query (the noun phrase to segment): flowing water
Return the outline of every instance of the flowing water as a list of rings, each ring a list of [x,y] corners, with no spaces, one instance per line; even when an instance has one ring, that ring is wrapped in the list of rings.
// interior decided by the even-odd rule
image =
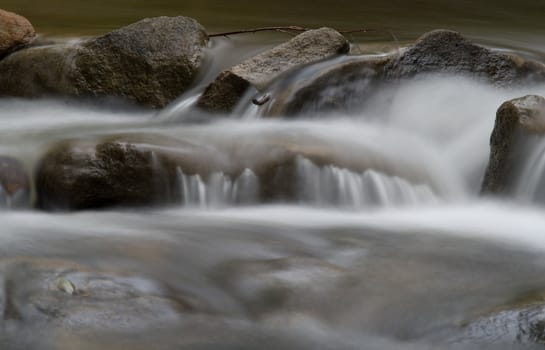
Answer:
[[[545,161],[543,141],[534,139],[534,151],[520,170],[521,180],[511,199],[482,199],[478,193],[489,153],[489,140],[497,108],[503,101],[531,93],[545,95],[545,85],[502,90],[467,77],[432,76],[381,88],[371,102],[358,106],[358,96],[345,96],[352,106],[349,114],[336,112],[297,119],[263,119],[247,99],[234,114],[210,120],[191,108],[201,90],[222,68],[286,38],[281,35],[252,36],[213,39],[209,52],[210,62],[192,90],[162,111],[151,111],[108,101],[95,102],[66,99],[0,99],[0,154],[19,158],[31,173],[52,142],[68,138],[149,132],[182,141],[201,151],[210,163],[243,169],[234,176],[228,171],[216,171],[205,177],[177,170],[181,201],[167,208],[47,213],[34,210],[7,210],[0,213],[0,349],[538,349],[545,343],[545,195],[542,188]],[[460,30],[483,44],[545,61],[543,3],[528,0],[516,2],[419,1],[409,6],[400,0],[384,4],[342,0],[334,12],[327,1],[317,1],[315,5],[280,1],[250,6],[244,2],[194,1],[87,1],[6,1],[5,8],[27,15],[44,32],[62,36],[97,34],[149,15],[184,14],[196,17],[212,31],[273,24],[330,25],[338,27],[374,26],[393,31],[401,40],[412,40],[426,30],[444,26]],[[276,156],[275,149],[280,146],[299,151],[293,177],[296,187],[289,200],[261,203],[257,194],[264,182],[250,169]],[[396,48],[388,34],[355,37],[362,50],[373,52]],[[328,156],[325,164],[312,160],[305,154],[317,151]],[[287,85],[305,78],[304,70],[289,77]]]

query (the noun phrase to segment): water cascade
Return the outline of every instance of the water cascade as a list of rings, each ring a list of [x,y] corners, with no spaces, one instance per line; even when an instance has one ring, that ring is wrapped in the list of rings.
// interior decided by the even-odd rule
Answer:
[[[220,172],[216,172],[209,175],[206,182],[199,174],[189,175],[184,174],[179,166],[177,169],[177,175],[180,186],[180,195],[184,206],[204,208],[213,208],[236,205],[248,205],[256,202],[259,188],[258,180],[255,174],[249,169],[245,169],[233,182],[229,176]]]
[[[320,206],[327,206],[357,209],[372,207],[381,207],[412,206],[420,204],[431,204],[437,202],[437,198],[429,187],[425,185],[413,185],[407,181],[397,176],[389,176],[373,170],[367,170],[362,173],[358,173],[330,165],[319,167],[307,159],[299,158],[297,164],[298,183],[300,190],[301,203],[308,203]]]
[[[506,100],[529,94],[545,95],[543,83],[497,87],[471,76],[425,75],[375,86],[373,79],[353,77],[332,83],[294,119],[273,113],[293,97],[292,92],[331,66],[357,60],[351,54],[290,71],[259,92],[250,89],[232,113],[208,114],[194,107],[205,86],[227,67],[287,39],[254,35],[236,39],[214,38],[207,49],[207,62],[186,93],[161,111],[112,102],[46,96],[34,99],[0,97],[0,157],[17,159],[30,178],[35,178],[42,159],[67,141],[77,140],[69,151],[51,159],[60,163],[50,181],[62,185],[83,181],[82,202],[111,179],[99,177],[110,170],[123,185],[114,189],[137,204],[67,212],[18,207],[18,203],[36,195],[36,187],[5,182],[0,191],[0,220],[0,349],[93,350],[146,349],[299,349],[396,350],[429,349],[541,349],[545,341],[545,212],[545,141],[535,138],[516,169],[519,175],[512,194],[501,198],[480,196],[480,186],[490,152],[489,142],[497,108]],[[455,16],[478,42],[540,59],[545,57],[541,26],[544,19],[536,1],[488,1],[488,7],[444,0],[457,15],[411,3],[414,12],[408,14],[399,0],[394,5],[396,26],[407,28],[396,42],[373,37],[352,51],[371,49],[373,58],[395,51],[422,30],[425,15],[449,23]],[[300,15],[320,7],[338,27],[353,27],[334,16],[353,16],[360,25],[368,9],[384,14],[384,4],[348,0],[362,11],[350,11],[344,2],[333,12],[329,1],[317,2],[312,6],[286,2],[282,12]],[[479,26],[513,12],[510,6],[528,9],[527,17],[513,17],[511,31]],[[245,17],[249,10],[270,21],[270,3],[252,6],[235,1]],[[137,145],[128,151],[122,147],[96,148],[117,140]],[[535,27],[532,35],[522,32],[521,22]],[[478,8],[479,17],[468,16],[465,7]],[[126,174],[118,166],[126,155],[129,159]],[[167,199],[156,201],[155,185]],[[185,2],[171,1],[173,9]],[[210,22],[225,23],[213,17]]]

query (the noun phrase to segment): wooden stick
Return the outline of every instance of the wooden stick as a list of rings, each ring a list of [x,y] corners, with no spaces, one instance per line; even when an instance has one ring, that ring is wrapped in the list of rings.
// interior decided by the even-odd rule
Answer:
[[[209,34],[208,37],[214,37],[234,35],[241,34],[250,33],[254,33],[264,31],[297,31],[302,32],[310,30],[310,28],[306,28],[298,26],[275,26],[273,27],[264,27],[249,29],[234,31],[217,33]]]

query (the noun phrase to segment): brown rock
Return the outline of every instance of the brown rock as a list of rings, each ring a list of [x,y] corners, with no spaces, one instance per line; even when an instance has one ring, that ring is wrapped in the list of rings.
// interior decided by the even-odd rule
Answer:
[[[204,58],[204,49],[208,39],[204,28],[194,19],[180,16],[149,18],[119,29],[100,37],[76,44],[61,44],[28,48],[12,54],[0,62],[0,95],[32,97],[39,97],[45,95],[58,95],[104,97],[113,96],[138,104],[155,108],[162,107],[175,99],[189,87],[196,75]]]
[[[210,112],[230,112],[251,85],[259,90],[264,88],[281,74],[295,67],[314,62],[339,54],[348,52],[349,44],[341,34],[331,28],[321,28],[302,33],[285,43],[262,53],[243,62],[221,73],[216,80],[207,87],[197,103],[200,108]]]
[[[35,36],[35,31],[31,23],[25,18],[14,13],[3,10],[0,9],[0,57],[4,56],[9,53],[29,43]]]
[[[534,95],[523,96],[503,103],[497,111],[495,125],[490,138],[490,157],[483,181],[482,188],[482,193],[487,194],[504,194],[510,190],[510,187],[516,177],[516,170],[515,163],[519,162],[524,155],[519,153],[523,150],[522,144],[528,139],[530,135],[541,135],[545,134],[545,98]]]

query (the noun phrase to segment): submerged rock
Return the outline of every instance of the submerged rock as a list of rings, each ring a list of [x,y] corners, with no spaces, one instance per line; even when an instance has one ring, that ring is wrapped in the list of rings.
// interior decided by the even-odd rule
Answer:
[[[57,45],[30,48],[13,54],[0,62],[0,95],[9,95],[35,97],[51,94],[78,96],[116,96],[138,104],[153,107],[163,107],[184,92],[192,82],[204,58],[204,48],[207,42],[207,35],[203,27],[193,19],[185,17],[158,17],[143,20],[100,37],[72,45]]]
[[[28,44],[33,40],[36,35],[35,31],[31,23],[25,18],[17,14],[0,9],[0,58],[11,52],[15,51],[23,46]]]
[[[384,56],[357,56],[319,64],[305,68],[304,77],[301,81],[292,82],[289,76],[285,79],[288,83],[281,83],[274,89],[270,104],[262,107],[266,116],[292,116],[304,113],[324,112],[331,109],[349,111],[362,106],[367,100],[372,99],[381,86],[395,83],[401,80],[429,74],[449,74],[464,75],[483,80],[496,86],[505,87],[517,84],[545,81],[545,65],[516,56],[497,52],[472,43],[459,33],[446,30],[436,30],[419,37],[415,44],[396,53]]]
[[[339,54],[348,52],[349,44],[341,34],[331,28],[322,28],[314,30],[310,30],[298,35],[289,41],[249,59],[223,72],[207,87],[197,103],[198,107],[210,112],[230,112],[247,90],[251,87],[262,89],[282,73],[299,66],[321,60]]]
[[[1,281],[0,299],[4,322],[16,322],[28,327],[46,324],[49,329],[91,331],[105,331],[126,330],[135,331],[159,324],[173,324],[179,320],[183,312],[191,311],[191,307],[179,296],[171,298],[160,282],[137,276],[125,275],[94,269],[68,260],[41,258],[16,258],[3,260],[0,265]]]
[[[490,138],[490,155],[489,162],[484,177],[482,185],[482,193],[493,193],[498,194],[507,192],[512,184],[516,176],[515,171],[515,164],[519,164],[523,158],[520,152],[523,151],[522,143],[529,138],[530,135],[541,135],[545,134],[545,98],[535,95],[529,95],[523,97],[514,99],[503,103],[497,111],[495,125]]]

